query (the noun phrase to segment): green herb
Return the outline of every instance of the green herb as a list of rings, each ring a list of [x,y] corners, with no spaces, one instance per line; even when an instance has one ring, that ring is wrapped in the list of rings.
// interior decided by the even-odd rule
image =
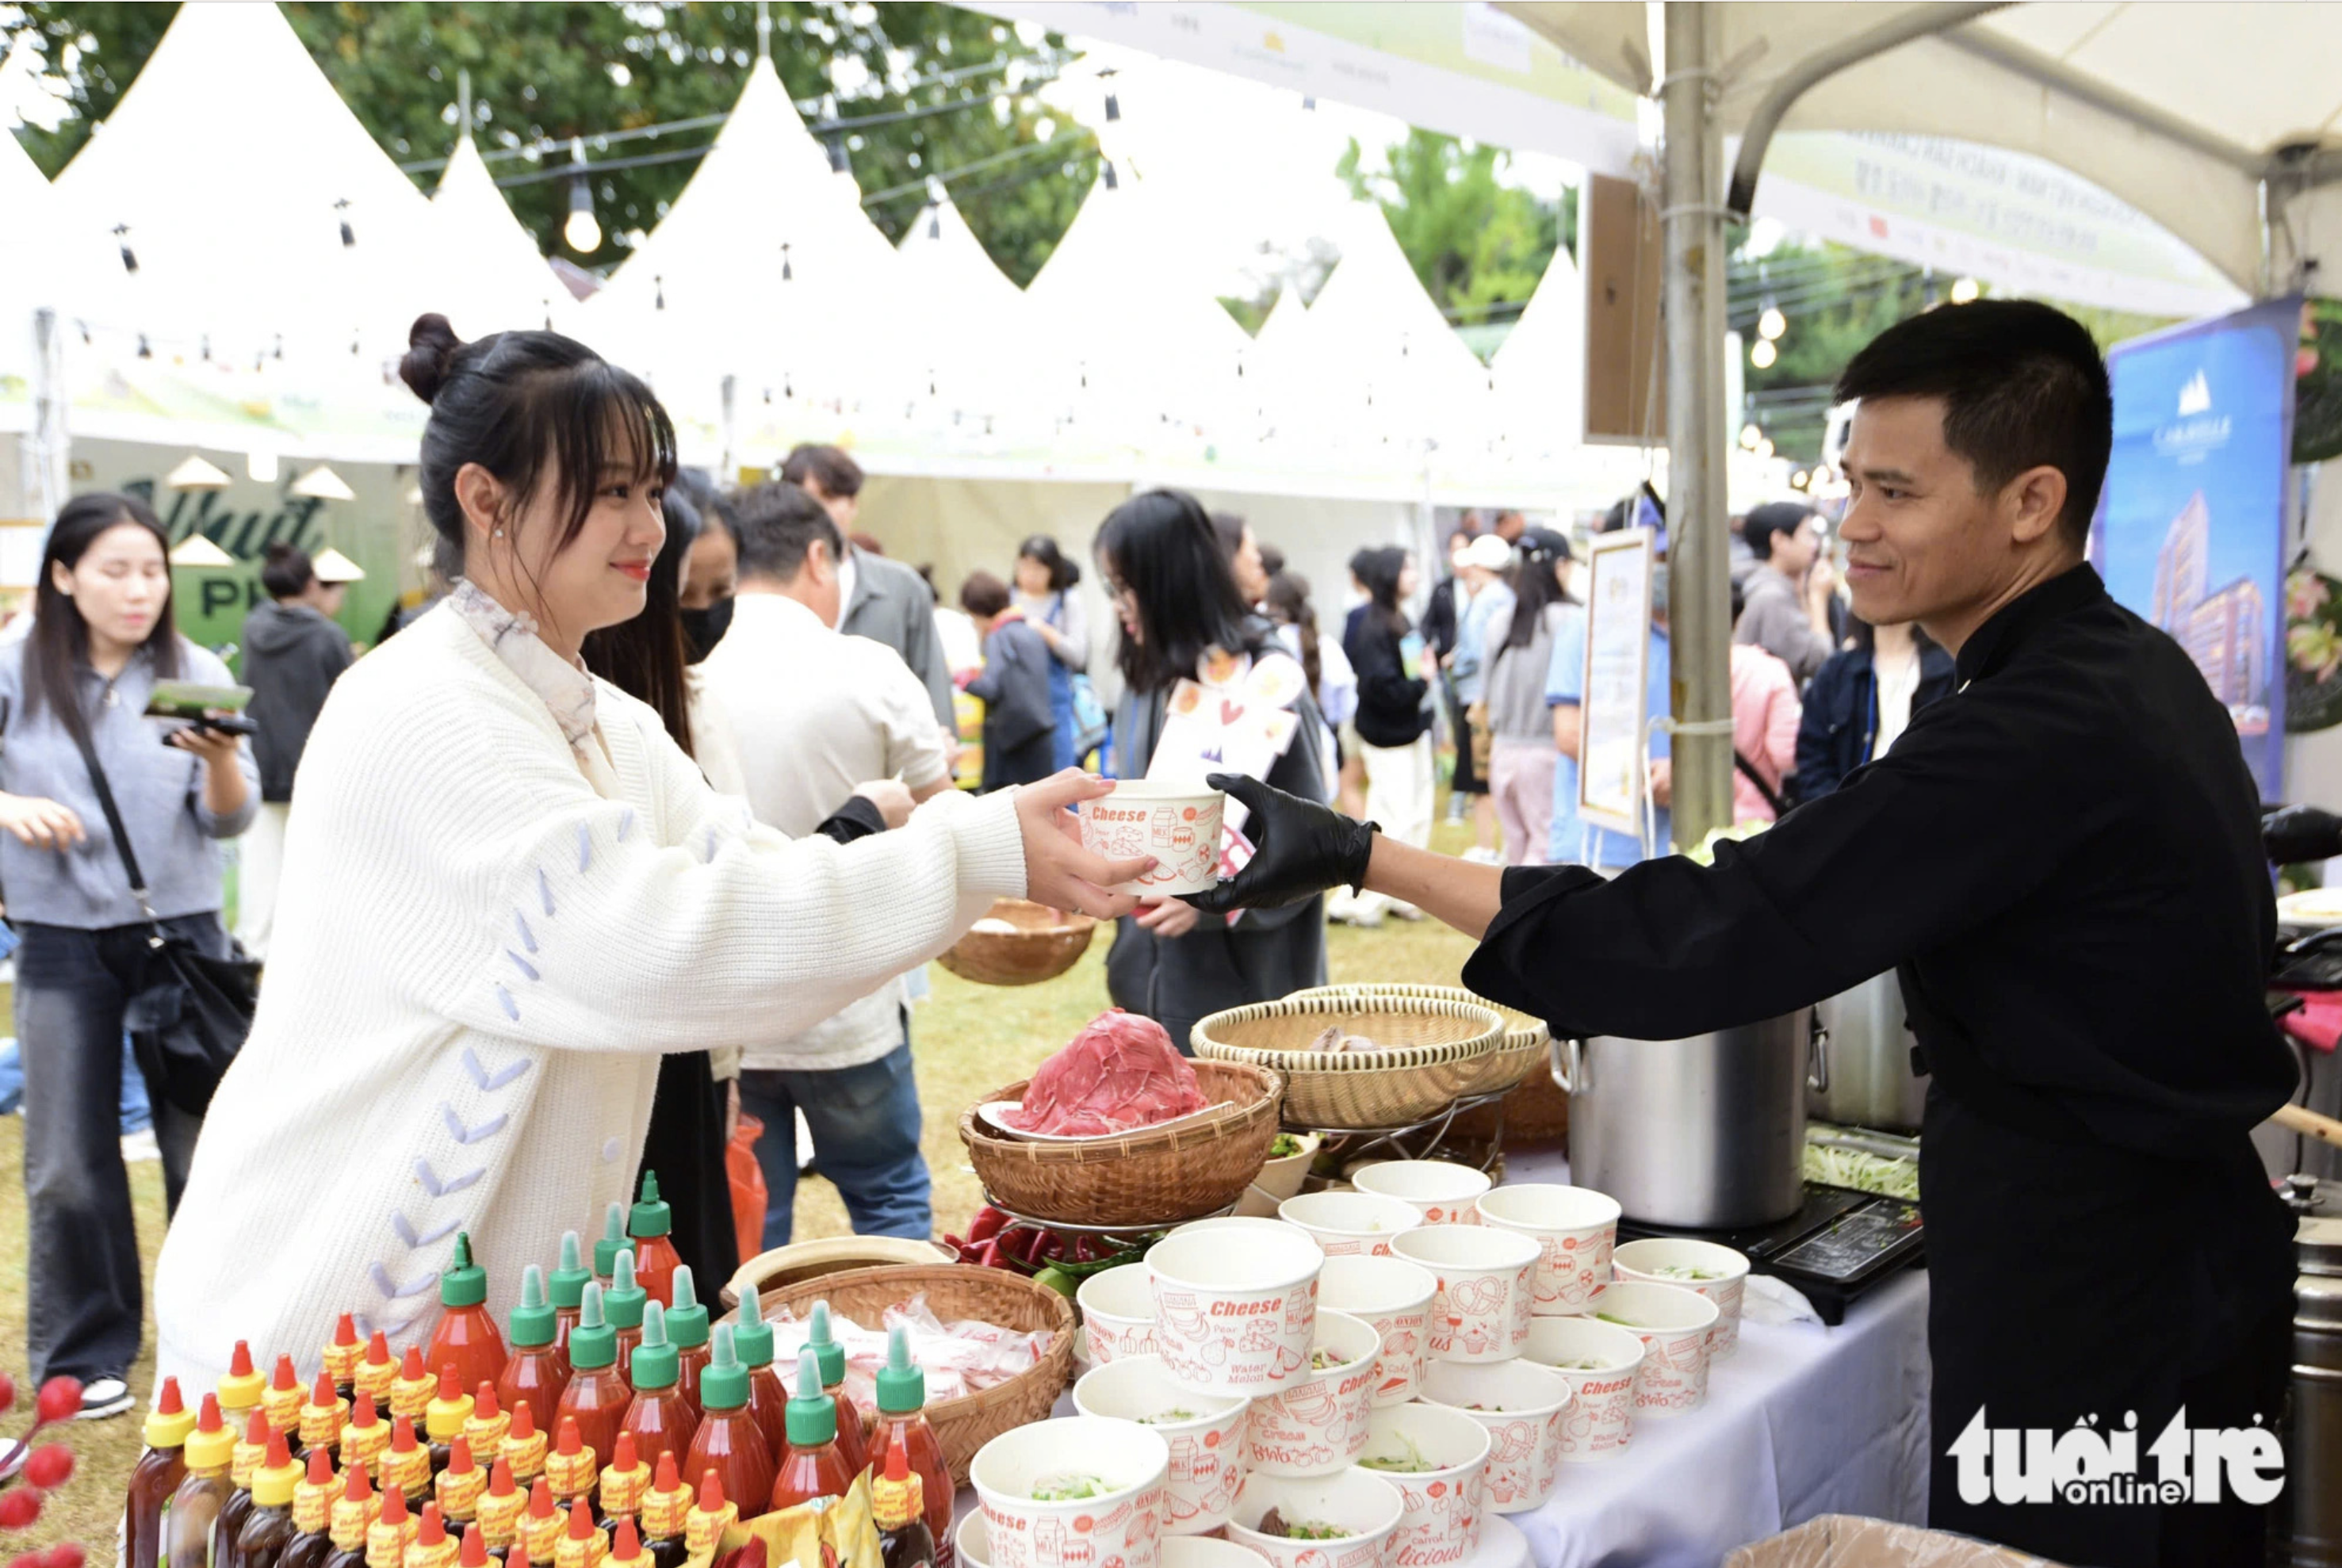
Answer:
[[[1347,1360],[1336,1353],[1320,1348],[1313,1350],[1309,1368],[1314,1372],[1323,1372],[1331,1370],[1348,1364]]]
[[[1696,1282],[1703,1282],[1717,1280],[1725,1277],[1723,1272],[1705,1269],[1691,1264],[1667,1264],[1656,1267],[1646,1272],[1658,1278]]]
[[[1406,1450],[1404,1454],[1396,1456],[1372,1456],[1360,1459],[1357,1463],[1361,1467],[1389,1473],[1428,1473],[1439,1467],[1423,1456],[1417,1444],[1404,1433],[1394,1434]]]
[[[1112,1489],[1101,1479],[1093,1475],[1062,1474],[1041,1478],[1033,1485],[1032,1500],[1043,1502],[1059,1502],[1086,1500],[1105,1495]]]
[[[1257,1533],[1268,1536],[1304,1541],[1328,1541],[1346,1538],[1354,1533],[1336,1524],[1316,1521],[1286,1522],[1279,1510],[1272,1508],[1263,1516],[1257,1528]]]
[[[1597,1312],[1595,1315],[1600,1321],[1634,1329],[1639,1329],[1640,1325],[1626,1318],[1607,1313]]]
[[[1605,1370],[1607,1364],[1600,1361],[1586,1360],[1576,1360],[1551,1363],[1546,1363],[1557,1369],[1592,1372]]]
[[[1280,1134],[1273,1141],[1268,1157],[1272,1160],[1279,1160],[1296,1156],[1303,1153],[1305,1147],[1299,1139],[1290,1134]]]
[[[1917,1165],[1915,1161],[1889,1157],[1862,1151],[1807,1143],[1803,1158],[1805,1178],[1818,1183],[1917,1202],[1920,1196]]]
[[[1196,1419],[1196,1413],[1182,1408],[1174,1408],[1139,1418],[1138,1424],[1164,1424],[1180,1423]]]

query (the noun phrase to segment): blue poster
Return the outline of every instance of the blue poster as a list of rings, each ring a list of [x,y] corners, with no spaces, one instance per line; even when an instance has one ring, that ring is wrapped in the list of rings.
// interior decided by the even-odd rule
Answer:
[[[2292,297],[2117,346],[2108,355],[2114,405],[2113,453],[2094,529],[2091,553],[2114,598],[2178,640],[2234,718],[2244,753],[2265,801],[2281,801],[2284,679],[2283,633],[2285,507],[2294,404],[2294,362],[2302,301]]]

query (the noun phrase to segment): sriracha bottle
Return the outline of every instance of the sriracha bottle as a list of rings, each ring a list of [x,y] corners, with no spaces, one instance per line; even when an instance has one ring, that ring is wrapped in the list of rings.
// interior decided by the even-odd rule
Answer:
[[[548,1293],[555,1321],[554,1348],[564,1354],[564,1366],[569,1337],[580,1320],[583,1287],[594,1278],[590,1271],[582,1265],[578,1233],[572,1231],[563,1234],[558,1265],[547,1279]]]
[[[559,1343],[567,1337],[562,1333],[556,1309],[546,1302],[542,1272],[533,1263],[524,1269],[520,1301],[508,1318],[511,1353],[495,1382],[497,1402],[508,1408],[525,1399],[537,1410],[554,1411],[571,1373],[568,1361]]]
[[[665,1321],[668,1341],[676,1348],[678,1360],[678,1384],[696,1417],[702,1407],[699,1387],[701,1374],[709,1363],[710,1315],[706,1307],[697,1302],[694,1274],[688,1265],[680,1265],[674,1271],[673,1303],[666,1310]]]
[[[621,1378],[632,1379],[632,1353],[642,1339],[642,1327],[649,1294],[637,1283],[632,1253],[620,1253],[616,1263],[614,1283],[602,1294],[605,1317],[616,1332],[616,1366]],[[573,1370],[576,1360],[572,1354]]]
[[[748,1409],[776,1463],[786,1447],[786,1412],[788,1392],[773,1366],[775,1338],[772,1328],[762,1321],[760,1301],[756,1288],[751,1283],[744,1292],[733,1333],[736,1353],[749,1374]]]
[[[631,1370],[635,1396],[627,1410],[620,1431],[633,1434],[638,1453],[646,1463],[655,1464],[659,1454],[669,1452],[686,1453],[696,1424],[696,1414],[678,1386],[679,1357],[666,1333],[664,1309],[654,1301],[646,1304],[643,1341],[635,1353]]]
[[[634,1394],[616,1365],[616,1332],[604,1320],[603,1293],[598,1284],[589,1284],[583,1296],[581,1323],[571,1343],[572,1376],[546,1422],[558,1443],[563,1419],[573,1420],[582,1440],[598,1454],[612,1453],[618,1430]]]
[[[765,1510],[776,1472],[776,1463],[748,1408],[749,1374],[737,1360],[733,1326],[726,1323],[714,1329],[714,1357],[702,1378],[702,1413],[683,1468],[686,1474],[702,1477],[712,1470],[720,1475],[726,1496],[741,1498],[740,1516],[752,1518]]]
[[[844,1347],[832,1337],[829,1309],[826,1302],[816,1302],[812,1310],[807,1346],[815,1352],[821,1379],[820,1388],[835,1401],[838,1426],[837,1445],[853,1475],[858,1476],[870,1467],[870,1455],[860,1412],[844,1391],[846,1358]],[[801,1394],[808,1392],[801,1387],[796,1392]]]
[[[467,1232],[457,1232],[451,1264],[439,1280],[444,1315],[435,1330],[426,1359],[434,1373],[453,1369],[457,1388],[468,1392],[484,1381],[494,1383],[502,1373],[507,1358],[502,1336],[485,1305],[487,1287],[485,1272],[473,1262]]]
[[[672,1286],[676,1269],[682,1265],[680,1256],[669,1238],[672,1226],[672,1207],[661,1200],[656,1172],[643,1172],[639,1199],[631,1211],[627,1230],[634,1242],[635,1273],[639,1285],[664,1308],[673,1304]]]
[[[953,1550],[950,1544],[954,1493],[938,1438],[924,1412],[926,1391],[925,1373],[910,1359],[906,1330],[900,1323],[889,1330],[887,1363],[877,1373],[876,1396],[879,1420],[873,1450],[883,1452],[898,1441],[919,1483],[936,1568],[951,1568]]]
[[[145,1451],[133,1470],[127,1489],[122,1533],[126,1568],[155,1568],[164,1552],[171,1501],[186,1472],[183,1448],[197,1420],[185,1407],[176,1376],[165,1377],[155,1406],[144,1419]]]
[[[849,1467],[838,1445],[838,1410],[834,1400],[823,1393],[815,1350],[809,1344],[799,1353],[798,1395],[789,1401],[786,1413],[787,1450],[781,1458],[769,1500],[769,1511],[778,1512],[817,1498],[844,1496],[858,1473]]]
[[[626,1234],[626,1210],[620,1203],[613,1202],[606,1206],[604,1233],[594,1245],[594,1276],[606,1289],[614,1283],[616,1258],[632,1252]]]

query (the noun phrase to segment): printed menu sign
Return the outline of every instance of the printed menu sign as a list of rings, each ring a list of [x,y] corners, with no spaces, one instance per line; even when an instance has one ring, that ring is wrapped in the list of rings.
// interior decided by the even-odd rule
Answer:
[[[1591,545],[1579,767],[1579,815],[1587,824],[1641,838],[1648,761],[1645,723],[1655,553],[1652,531],[1641,527],[1598,535]]]

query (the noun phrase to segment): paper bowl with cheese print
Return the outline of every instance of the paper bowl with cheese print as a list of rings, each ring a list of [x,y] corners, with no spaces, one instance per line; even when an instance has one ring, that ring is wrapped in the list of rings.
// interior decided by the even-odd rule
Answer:
[[[1317,1276],[1325,1256],[1307,1234],[1245,1228],[1194,1232],[1164,1239],[1148,1251],[1146,1260],[1156,1308],[1156,1351],[1175,1380],[1193,1392],[1253,1396],[1280,1389],[1306,1373],[1316,1336]]]
[[[1075,1298],[1083,1316],[1085,1343],[1091,1363],[1101,1366],[1126,1357],[1156,1354],[1156,1304],[1150,1275],[1142,1263],[1102,1271],[1083,1280]]]
[[[1719,1317],[1707,1341],[1711,1362],[1731,1354],[1737,1347],[1748,1261],[1740,1252],[1716,1243],[1692,1239],[1652,1238],[1627,1243],[1616,1249],[1612,1262],[1615,1281],[1654,1283],[1688,1290],[1715,1303]]]
[[[1468,1561],[1478,1547],[1485,1501],[1485,1473],[1494,1443],[1487,1428],[1462,1413],[1434,1405],[1414,1403],[1374,1412],[1366,1447],[1357,1467],[1379,1475],[1400,1491],[1406,1510],[1389,1557],[1394,1568],[1446,1568]],[[1430,1466],[1422,1470],[1376,1468],[1376,1461]]]
[[[1229,1540],[1260,1553],[1275,1568],[1390,1568],[1388,1552],[1406,1509],[1397,1487],[1373,1473],[1350,1469],[1325,1477],[1297,1478],[1255,1473],[1247,1476],[1239,1492],[1226,1533]],[[1266,1534],[1258,1528],[1266,1515],[1275,1510],[1287,1525],[1325,1524],[1346,1533],[1329,1539],[1307,1540]]]
[[[1631,1282],[1613,1283],[1604,1295],[1599,1319],[1630,1330],[1641,1339],[1646,1353],[1636,1381],[1636,1409],[1637,1418],[1670,1416],[1696,1409],[1706,1402],[1709,1373],[1708,1335],[1721,1316],[1714,1302],[1675,1285]]]
[[[1572,1399],[1562,1425],[1560,1456],[1564,1463],[1589,1463],[1612,1457],[1626,1449],[1633,1437],[1635,1394],[1645,1350],[1638,1334],[1596,1319],[1582,1317],[1543,1317],[1534,1321],[1523,1359],[1556,1371],[1570,1384]]]
[[[986,1443],[973,1457],[968,1474],[986,1517],[990,1568],[1158,1568],[1170,1452],[1160,1433],[1133,1422],[1076,1415],[1017,1427]],[[1044,1500],[1035,1492],[1069,1481],[1093,1483],[1096,1494],[1076,1499]]]
[[[1204,1533],[1225,1524],[1243,1473],[1241,1449],[1249,1401],[1241,1397],[1200,1395],[1178,1387],[1157,1355],[1124,1358],[1084,1374],[1074,1385],[1073,1401],[1079,1414],[1139,1422],[1163,1437],[1169,1449],[1166,1512],[1166,1531],[1174,1535]]]
[[[1260,1553],[1236,1543],[1211,1536],[1171,1536],[1163,1541],[1160,1568],[1267,1568],[1266,1560]]]
[[[1319,1277],[1319,1310],[1341,1312],[1366,1321],[1380,1336],[1373,1403],[1378,1406],[1403,1403],[1414,1398],[1419,1387],[1428,1333],[1428,1318],[1438,1287],[1435,1277],[1418,1265],[1393,1257],[1346,1255],[1327,1258]]]
[[[1560,1184],[1525,1183],[1496,1188],[1477,1199],[1476,1207],[1482,1224],[1532,1236],[1543,1251],[1536,1279],[1534,1313],[1539,1315],[1563,1315],[1592,1312],[1611,1278],[1613,1250],[1621,1208],[1615,1199],[1593,1190]]]
[[[1278,1204],[1278,1217],[1307,1233],[1327,1257],[1349,1255],[1390,1255],[1392,1241],[1400,1233],[1421,1227],[1422,1216],[1414,1206],[1398,1200],[1359,1192],[1324,1191],[1299,1194]]]
[[[1436,1362],[1426,1366],[1423,1403],[1462,1413],[1487,1430],[1492,1445],[1486,1473],[1486,1494],[1488,1509],[1497,1513],[1518,1513],[1542,1506],[1551,1496],[1559,1474],[1561,1434],[1573,1396],[1569,1383],[1559,1373],[1523,1361],[1502,1364],[1472,1364]]]
[[[1175,1236],[1201,1232],[1250,1229],[1265,1231],[1272,1234],[1288,1234],[1296,1228],[1271,1215],[1264,1216],[1232,1214],[1186,1222],[1172,1228],[1166,1234]]]
[[[1116,860],[1150,856],[1157,862],[1154,869],[1114,890],[1132,894],[1165,895],[1203,893],[1216,885],[1225,795],[1196,785],[1140,779],[1118,782],[1112,794],[1077,804],[1078,828],[1084,850]]]
[[[1426,1348],[1431,1359],[1474,1363],[1501,1362],[1516,1356],[1526,1341],[1532,1313],[1535,1270],[1542,1253],[1537,1241],[1512,1232],[1476,1226],[1435,1225],[1405,1233],[1393,1242],[1393,1254],[1426,1269],[1439,1283],[1430,1319]]]
[[[1359,1192],[1397,1199],[1415,1208],[1426,1224],[1476,1224],[1476,1201],[1493,1185],[1487,1174],[1466,1165],[1441,1161],[1388,1161],[1362,1165],[1353,1175],[1353,1183]]]
[[[956,1563],[967,1568],[992,1568],[985,1516],[980,1507],[968,1513],[956,1526],[953,1538]]]
[[[1367,1434],[1380,1342],[1376,1331],[1362,1319],[1320,1309],[1310,1359],[1313,1363],[1322,1357],[1327,1363],[1321,1371],[1312,1364],[1286,1386],[1254,1400],[1245,1428],[1244,1456],[1248,1472],[1294,1476],[1334,1473],[1350,1464],[1363,1449]]]

